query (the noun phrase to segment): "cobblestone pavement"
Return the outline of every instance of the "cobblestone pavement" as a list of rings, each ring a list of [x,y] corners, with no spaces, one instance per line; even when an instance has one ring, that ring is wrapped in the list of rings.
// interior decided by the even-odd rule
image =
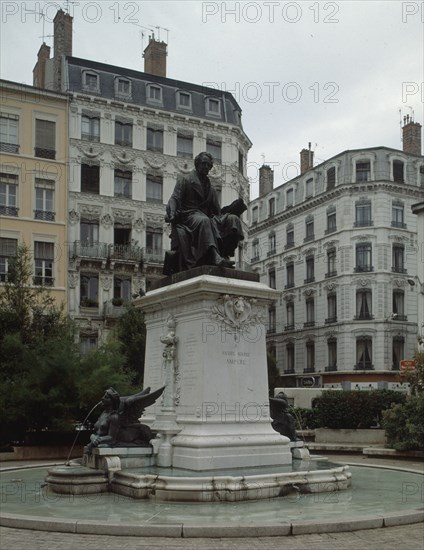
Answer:
[[[284,537],[235,538],[217,539],[209,539],[199,538],[193,539],[122,537],[99,535],[85,535],[36,531],[5,528],[0,528],[0,542],[3,549],[25,550],[29,548],[33,550],[102,550],[106,548],[124,548],[130,550],[150,549],[155,550],[163,549],[170,550],[242,550],[353,550],[374,548],[384,548],[384,550],[424,550],[424,524],[413,525],[340,533],[318,534]]]

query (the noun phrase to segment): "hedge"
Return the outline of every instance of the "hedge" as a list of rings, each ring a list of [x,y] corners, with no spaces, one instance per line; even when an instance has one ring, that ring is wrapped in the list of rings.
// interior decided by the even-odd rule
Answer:
[[[383,426],[386,431],[388,445],[397,450],[424,450],[424,393],[419,393],[416,395],[410,396],[404,404],[395,404],[389,409],[383,412]]]

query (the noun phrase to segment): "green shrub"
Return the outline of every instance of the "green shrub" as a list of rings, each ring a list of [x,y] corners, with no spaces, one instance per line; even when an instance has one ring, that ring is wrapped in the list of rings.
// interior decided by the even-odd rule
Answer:
[[[388,445],[397,450],[424,450],[424,395],[422,392],[409,397],[404,404],[395,404],[389,409],[383,412],[383,426],[386,431]]]
[[[316,427],[320,427],[334,429],[356,429],[360,428],[364,429],[381,424],[382,418],[382,411],[388,409],[394,403],[404,403],[406,398],[404,394],[399,392],[387,390],[357,391],[330,391],[324,391],[321,396],[313,400],[313,408]]]
[[[303,408],[298,407],[291,410],[292,413],[295,418],[296,424],[296,429],[299,430],[314,429],[317,427],[316,423],[315,412],[313,409]]]

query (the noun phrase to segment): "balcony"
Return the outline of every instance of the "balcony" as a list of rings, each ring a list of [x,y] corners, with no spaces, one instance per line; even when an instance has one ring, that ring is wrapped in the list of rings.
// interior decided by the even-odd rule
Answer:
[[[295,286],[294,282],[289,282],[285,285],[285,289],[289,289],[294,287]]]
[[[374,315],[370,313],[362,313],[358,315],[355,315],[353,319],[356,320],[372,320],[374,319]]]
[[[55,221],[55,212],[46,211],[42,210],[34,210],[34,217],[36,220],[51,221]]]
[[[312,241],[315,239],[315,235],[313,234],[309,235],[307,235],[304,239],[304,243]]]
[[[84,140],[94,142],[99,142],[100,140],[100,136],[96,134],[90,133],[86,133],[82,132],[81,135],[81,139]]]
[[[270,250],[267,253],[267,257],[269,257],[276,254],[276,249],[274,248]]]
[[[287,242],[287,243],[284,247],[285,250],[291,249],[291,248],[295,247],[295,242],[293,241],[289,241],[291,242]]]
[[[374,267],[370,265],[360,265],[362,266],[358,266],[354,267],[354,272],[357,273],[370,272],[374,271]]]
[[[141,262],[143,257],[142,248],[138,246],[129,244],[125,245],[121,244],[109,244],[109,256],[111,260],[122,260],[136,262]]]
[[[315,373],[315,368],[313,367],[307,367],[303,369],[303,372],[305,373],[312,374],[310,373]]]
[[[325,274],[325,278],[329,278],[337,276],[337,270],[333,271],[330,271]]]
[[[295,372],[294,368],[292,367],[293,368],[284,369],[284,374],[294,374]]]
[[[0,150],[1,152],[17,154],[19,153],[19,147],[21,147],[17,144],[8,143],[4,142],[0,142]]]
[[[77,258],[94,258],[107,260],[108,256],[108,251],[109,245],[106,243],[93,242],[85,241],[75,241],[70,249],[70,253],[71,257]]]
[[[293,324],[289,324],[284,327],[284,331],[290,331],[295,330],[295,325]]]
[[[260,260],[260,257],[259,256],[255,256],[251,258],[251,263],[254,263]]]
[[[329,365],[331,366],[326,366],[324,370],[326,371],[324,372],[332,372],[337,371],[337,365]]]
[[[83,308],[98,308],[98,304],[99,306],[97,299],[93,299],[88,297],[81,297],[80,302],[80,307]]]
[[[328,324],[337,323],[337,316],[333,316],[335,317],[332,317],[325,319],[325,324]]]
[[[17,217],[19,209],[17,207],[11,206],[0,205],[0,215],[10,216]]]
[[[56,151],[53,149],[37,147],[35,147],[34,152],[34,156],[36,157],[50,159],[54,160],[55,159]]]
[[[401,314],[394,314],[391,318],[392,321],[407,321],[407,315]]]
[[[366,363],[355,364],[354,366],[354,370],[374,370],[374,365],[370,362],[364,362]]]
[[[153,263],[162,264],[164,260],[164,257],[166,250],[158,249],[153,249],[145,248],[144,251],[144,261],[147,263]]]
[[[316,326],[315,325],[315,321],[306,321],[308,322],[304,322],[304,328],[308,328]]]
[[[337,231],[337,226],[333,226],[335,227],[330,227],[325,230],[324,233],[326,235],[333,233]]]
[[[305,279],[304,280],[304,284],[307,284],[315,282],[315,277],[309,277]]]
[[[115,145],[118,145],[126,147],[132,147],[132,140],[120,138],[116,138],[115,141]]]
[[[109,301],[104,302],[104,317],[113,318],[119,318],[125,313],[126,309],[125,302],[121,299],[114,299]]]
[[[353,225],[355,227],[366,227],[373,226],[373,221],[371,220],[357,220],[359,221],[355,221]]]
[[[406,229],[407,228],[407,224],[403,222],[397,221],[392,220],[391,225],[393,227]]]
[[[393,266],[391,269],[392,272],[397,273],[405,274],[407,273],[407,269],[402,266]]]

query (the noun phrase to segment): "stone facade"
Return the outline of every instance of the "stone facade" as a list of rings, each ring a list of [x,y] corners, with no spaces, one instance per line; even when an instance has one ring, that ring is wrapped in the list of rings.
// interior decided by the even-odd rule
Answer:
[[[384,147],[343,152],[251,202],[249,240],[252,268],[260,274],[262,280],[281,291],[281,297],[275,308],[269,310],[268,347],[275,355],[284,386],[395,387],[399,385],[399,360],[412,358],[416,348],[417,318],[417,286],[409,282],[417,273],[419,243],[417,239],[417,221],[411,210],[412,203],[417,202],[424,196],[423,157]]]

